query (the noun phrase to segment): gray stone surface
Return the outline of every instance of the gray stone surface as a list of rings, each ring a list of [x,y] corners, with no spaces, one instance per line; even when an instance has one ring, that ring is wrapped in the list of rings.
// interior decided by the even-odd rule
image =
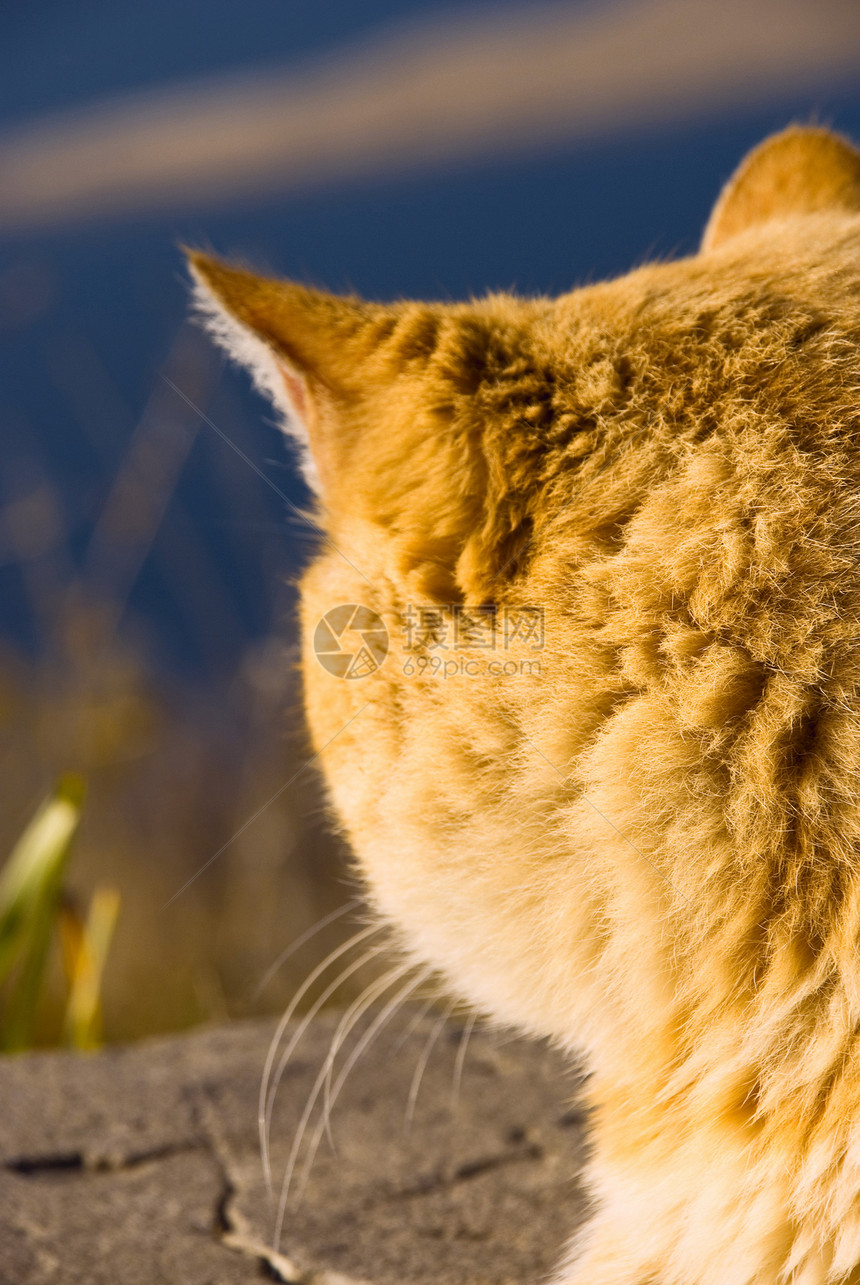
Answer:
[[[272,1279],[316,1285],[520,1285],[545,1277],[586,1208],[576,1181],[584,1150],[584,1120],[575,1106],[576,1078],[548,1049],[476,1030],[461,1056],[463,1027],[426,1018],[410,1028],[387,1026],[342,1075],[374,1019],[371,1013],[337,1051],[330,1079],[330,1138],[323,1126],[326,1060],[341,1020],[337,1014],[317,1019],[298,1045],[281,1081],[271,1122],[272,1197],[264,1181],[258,1136],[259,1081],[274,1027],[271,1022],[241,1023],[87,1056],[54,1053],[0,1060],[0,1283],[17,1285],[217,1285]],[[274,1234],[283,1173],[293,1150],[298,1158],[277,1247]],[[305,1113],[310,1121],[301,1147],[294,1142]],[[306,1109],[315,1084],[322,1085],[312,1110]],[[321,1143],[311,1164],[311,1145]]]

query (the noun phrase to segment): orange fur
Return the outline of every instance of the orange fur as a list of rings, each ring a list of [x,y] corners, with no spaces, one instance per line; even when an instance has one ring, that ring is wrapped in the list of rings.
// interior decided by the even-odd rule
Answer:
[[[320,459],[319,513],[330,539],[301,581],[308,719],[331,794],[376,908],[400,928],[405,950],[433,964],[478,1009],[586,1055],[595,1134],[589,1175],[597,1209],[557,1280],[592,1285],[842,1285],[860,1280],[860,824],[857,781],[860,744],[860,155],[824,130],[790,130],[753,152],[716,205],[701,254],[549,300],[495,296],[466,305],[369,305],[255,277],[196,254],[191,263],[221,330],[239,323],[241,353],[291,414],[301,400],[311,454]],[[401,623],[409,603],[543,607],[547,630],[538,673],[479,670],[444,681],[409,670]],[[333,679],[312,655],[316,620],[343,602],[363,602],[387,621],[393,646],[383,666],[358,683]],[[528,660],[523,643],[505,655]]]

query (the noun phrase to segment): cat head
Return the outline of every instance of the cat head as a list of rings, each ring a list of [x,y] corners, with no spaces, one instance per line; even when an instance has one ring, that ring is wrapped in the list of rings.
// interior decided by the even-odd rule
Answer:
[[[416,951],[444,961],[458,979],[475,970],[475,944],[519,931],[515,919],[502,929],[503,897],[490,855],[514,825],[538,827],[521,838],[517,873],[506,867],[508,886],[537,889],[541,816],[639,664],[647,670],[649,629],[640,585],[617,610],[644,639],[638,652],[607,637],[607,599],[595,587],[626,541],[647,535],[646,498],[677,453],[673,433],[695,438],[711,420],[724,354],[773,325],[773,343],[789,341],[763,281],[803,262],[809,246],[860,211],[860,153],[825,130],[792,128],[760,145],[727,184],[710,218],[699,254],[553,299],[494,295],[466,304],[370,303],[260,276],[195,252],[189,256],[199,307],[219,343],[252,373],[298,444],[320,535],[318,555],[301,580],[305,690],[310,729],[335,802],[379,905],[406,928]],[[408,621],[432,611],[449,644],[415,636]],[[493,670],[479,634],[491,617],[503,658]],[[366,654],[364,670],[348,674],[347,633]],[[532,612],[532,629],[498,632],[519,614]],[[423,661],[441,658],[459,667],[449,680]],[[540,672],[518,669],[540,646]],[[525,743],[541,742],[529,773]],[[684,592],[683,573],[673,570],[672,594]],[[469,927],[491,904],[497,919]],[[536,645],[535,612],[546,634]],[[484,995],[477,970],[470,993]]]
[[[469,304],[371,303],[259,276],[201,253],[189,253],[198,310],[228,354],[245,367],[281,414],[285,430],[298,444],[303,472],[315,496],[319,523],[327,533],[384,543],[386,571],[408,591],[475,602],[494,598],[520,544],[529,537],[540,493],[549,476],[588,447],[580,435],[623,398],[619,377],[599,355],[613,344],[613,293],[599,287],[553,300],[496,295]],[[748,234],[796,217],[860,209],[860,155],[844,140],[822,129],[790,128],[751,152],[721,194],[704,233],[701,256],[710,256]],[[586,339],[577,332],[577,321],[596,331]]]

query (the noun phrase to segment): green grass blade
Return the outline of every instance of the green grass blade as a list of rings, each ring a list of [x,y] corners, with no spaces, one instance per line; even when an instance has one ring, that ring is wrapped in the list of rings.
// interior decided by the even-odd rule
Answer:
[[[69,991],[64,1028],[65,1040],[70,1046],[80,1050],[91,1050],[101,1045],[101,991],[103,974],[120,907],[120,895],[115,889],[100,887],[94,891],[86,921],[78,929],[74,946],[70,943],[66,950]]]
[[[79,821],[83,794],[80,777],[64,777],[54,794],[40,809],[16,845],[0,874],[0,985],[5,986],[0,1027],[0,1046],[6,1051],[25,1047],[29,1044],[48,953],[58,914],[61,888],[68,851]]]

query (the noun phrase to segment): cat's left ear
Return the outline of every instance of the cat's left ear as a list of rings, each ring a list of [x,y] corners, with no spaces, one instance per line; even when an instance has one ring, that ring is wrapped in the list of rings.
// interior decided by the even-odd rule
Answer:
[[[832,211],[860,213],[860,152],[845,139],[823,128],[793,126],[765,140],[746,157],[722,192],[708,222],[701,246],[703,253],[714,249],[752,228],[788,218]]]
[[[453,412],[456,399],[466,402],[481,379],[490,329],[473,318],[461,330],[447,305],[414,303],[376,304],[318,291],[287,281],[267,279],[195,252],[188,259],[197,287],[197,304],[215,337],[237,361],[249,368],[258,386],[284,414],[285,426],[302,448],[306,479],[321,500],[320,517],[325,522],[367,517],[386,531],[393,564],[412,594],[441,601],[489,602],[528,532],[528,490],[511,482],[505,467],[488,459],[480,421]]]
[[[325,493],[349,452],[349,415],[343,415],[343,408],[362,393],[358,374],[365,358],[379,343],[380,338],[391,326],[393,309],[349,297],[335,296],[290,282],[265,278],[194,250],[186,252],[195,288],[195,306],[215,339],[235,361],[249,370],[258,388],[282,414],[284,428],[300,446],[304,476],[315,493]]]

